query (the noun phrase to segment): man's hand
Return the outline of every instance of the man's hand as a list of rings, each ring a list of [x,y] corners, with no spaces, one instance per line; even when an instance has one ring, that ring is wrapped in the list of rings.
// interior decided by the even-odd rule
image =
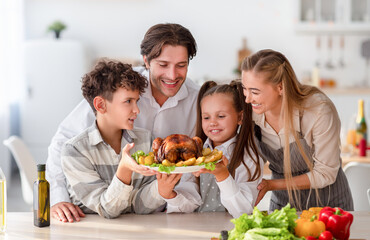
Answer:
[[[157,177],[158,185],[158,189],[159,193],[162,197],[166,199],[170,199],[176,197],[176,192],[173,191],[174,188],[176,184],[181,178],[182,174],[171,174],[163,173],[159,173],[155,176]]]
[[[129,143],[131,144],[126,144],[124,148],[122,150],[122,155],[121,159],[120,164],[122,164],[129,169],[134,172],[140,173],[141,174],[145,176],[151,176],[157,174],[158,172],[143,166],[138,164],[131,156],[130,154],[130,150],[134,147],[134,143]]]
[[[65,222],[69,221],[68,222],[72,223],[75,219],[77,222],[80,221],[80,217],[85,217],[85,215],[79,207],[71,203],[67,202],[59,202],[51,207],[51,213],[52,217],[60,221]]]
[[[256,207],[261,200],[262,200],[266,193],[266,192],[270,190],[269,181],[271,180],[262,179],[261,183],[257,186],[257,188],[259,191],[255,204]]]

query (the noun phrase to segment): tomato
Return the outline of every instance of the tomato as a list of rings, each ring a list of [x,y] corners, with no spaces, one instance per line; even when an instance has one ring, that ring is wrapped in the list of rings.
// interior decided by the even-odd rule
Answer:
[[[333,236],[331,232],[329,231],[325,231],[321,233],[319,237],[319,240],[333,240]]]
[[[306,239],[307,240],[318,240],[316,238],[311,236],[307,236]]]

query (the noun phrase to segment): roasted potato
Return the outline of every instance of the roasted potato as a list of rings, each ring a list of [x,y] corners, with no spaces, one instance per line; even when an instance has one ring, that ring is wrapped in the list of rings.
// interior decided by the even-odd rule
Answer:
[[[180,161],[176,163],[175,166],[178,167],[182,167],[184,165],[184,161]]]
[[[211,154],[210,154],[206,156],[205,155],[205,159],[204,162],[207,163],[216,161],[221,159],[222,157],[222,153],[223,155],[222,151],[217,150],[219,149],[214,149]]]
[[[195,165],[193,164],[196,162],[196,158],[194,157],[189,159],[185,161],[184,160],[184,165],[189,166]]]
[[[138,158],[139,164],[144,165],[145,165],[145,156],[139,156],[139,160]]]
[[[195,160],[195,165],[198,165],[204,162],[205,158],[204,156],[202,157],[198,157],[196,161]]]
[[[154,156],[149,156],[151,155],[147,156],[146,156],[144,160],[146,166],[147,165],[152,165],[154,162]]]
[[[175,164],[171,162],[166,159],[165,158],[162,162],[162,165],[167,166],[174,166]]]
[[[209,148],[204,148],[202,151],[202,155],[205,156],[206,156],[212,153],[211,149]]]

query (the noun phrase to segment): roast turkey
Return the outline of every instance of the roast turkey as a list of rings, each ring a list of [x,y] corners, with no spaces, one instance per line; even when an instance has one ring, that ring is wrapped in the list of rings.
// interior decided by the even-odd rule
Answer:
[[[203,142],[199,137],[195,137],[191,138],[189,136],[181,134],[173,134],[168,136],[164,139],[160,138],[157,138],[153,141],[152,148],[155,158],[156,163],[162,163],[162,161],[166,159],[172,163],[176,163],[180,161],[185,161],[193,157],[197,158],[202,156]]]

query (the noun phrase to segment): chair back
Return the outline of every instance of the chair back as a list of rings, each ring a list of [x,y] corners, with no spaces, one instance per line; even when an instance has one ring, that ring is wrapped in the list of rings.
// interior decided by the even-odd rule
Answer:
[[[343,170],[347,178],[352,195],[354,203],[354,211],[370,211],[370,207],[368,198],[367,191],[370,187],[370,163],[366,163],[350,162],[344,166]]]
[[[14,157],[14,158],[19,169],[21,181],[22,193],[24,201],[28,204],[32,206],[33,200],[33,183],[37,178],[37,170],[36,163],[28,148],[24,142],[18,136],[12,136],[7,139],[3,141],[3,144],[8,147]]]

